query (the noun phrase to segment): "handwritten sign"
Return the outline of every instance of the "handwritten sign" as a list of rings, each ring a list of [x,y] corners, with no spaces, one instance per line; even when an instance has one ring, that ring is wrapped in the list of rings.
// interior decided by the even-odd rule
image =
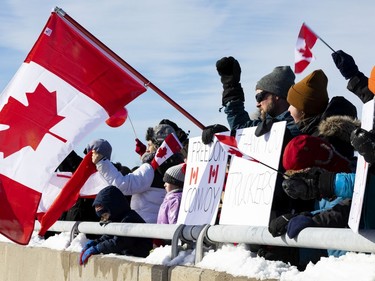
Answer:
[[[195,225],[215,224],[218,208],[220,201],[225,177],[228,158],[227,152],[225,152],[215,138],[214,143],[207,145],[203,144],[200,137],[189,138],[189,145],[186,172],[182,196],[177,224]]]
[[[368,168],[368,164],[360,154],[358,156],[355,181],[353,194],[351,207],[348,224],[351,229],[356,233],[358,233],[359,226],[362,210],[363,202],[367,181]],[[363,129],[370,130],[373,128],[374,111],[374,98],[363,105],[362,112],[361,125]]]
[[[261,162],[259,163],[241,158],[237,157],[233,157],[231,161],[227,180],[220,219],[220,224],[244,225],[257,226],[268,226],[277,174],[276,170],[278,169],[286,125],[286,121],[274,123],[270,132],[260,137],[255,136],[255,127],[237,130],[236,139],[238,144],[238,148],[244,153]],[[266,166],[274,168],[274,170]]]

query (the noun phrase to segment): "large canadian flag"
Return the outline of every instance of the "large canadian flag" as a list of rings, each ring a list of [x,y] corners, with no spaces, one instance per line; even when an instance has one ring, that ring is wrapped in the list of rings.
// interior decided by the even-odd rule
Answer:
[[[144,84],[125,63],[123,63],[99,41],[65,14],[57,10],[52,13],[38,39],[18,71],[0,96],[0,233],[15,242],[24,245],[29,243],[34,227],[36,213],[42,193],[47,191],[50,179],[56,168],[86,135],[146,90]]]

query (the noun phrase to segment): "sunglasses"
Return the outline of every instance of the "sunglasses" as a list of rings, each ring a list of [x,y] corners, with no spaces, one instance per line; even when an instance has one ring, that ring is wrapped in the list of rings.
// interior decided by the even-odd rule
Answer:
[[[269,95],[267,94],[271,94],[268,92],[263,90],[263,91],[260,92],[256,94],[255,98],[258,104],[259,103],[261,102]]]

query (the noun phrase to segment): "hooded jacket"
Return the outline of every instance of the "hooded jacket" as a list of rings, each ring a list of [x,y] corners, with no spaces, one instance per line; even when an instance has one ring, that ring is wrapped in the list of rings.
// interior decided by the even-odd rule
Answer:
[[[318,127],[319,136],[331,143],[337,152],[351,161],[355,164],[356,160],[354,157],[354,149],[350,142],[350,136],[353,131],[360,126],[360,121],[349,116],[345,116],[336,115],[327,118],[321,122]]]
[[[159,188],[152,185],[154,178],[154,170],[150,164],[146,163],[142,164],[138,169],[124,176],[117,169],[109,160],[101,160],[96,165],[98,171],[108,183],[108,184],[113,185],[120,189],[124,195],[132,195],[131,204],[131,209],[135,210],[147,223],[156,223],[159,209],[162,202],[166,194],[165,189]]]
[[[97,195],[93,203],[93,206],[102,205],[104,210],[108,211],[110,214],[110,222],[135,223],[146,223],[135,211],[130,209],[129,203],[126,198],[119,189],[114,186],[108,186],[100,191]],[[152,249],[152,239],[147,238],[143,238],[119,236],[104,235],[95,241],[97,242],[96,246],[99,252],[105,254],[114,253],[118,254],[142,257],[147,257]]]

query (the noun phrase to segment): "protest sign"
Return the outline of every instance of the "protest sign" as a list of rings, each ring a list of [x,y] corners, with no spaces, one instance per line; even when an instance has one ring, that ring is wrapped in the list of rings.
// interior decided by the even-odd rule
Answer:
[[[361,216],[364,197],[366,187],[369,164],[365,161],[363,156],[359,155],[358,156],[355,181],[353,194],[351,207],[348,224],[351,229],[356,233],[358,233],[359,225]],[[364,104],[362,111],[361,125],[363,129],[370,130],[373,128],[374,111],[374,99]]]
[[[209,145],[204,145],[200,137],[195,137],[189,139],[189,146],[186,172],[178,219],[177,223],[180,224],[192,225],[215,224],[218,209],[222,193],[223,184],[225,179],[228,156],[226,152],[220,145],[215,137],[214,142]]]
[[[256,127],[237,130],[236,139],[238,144],[238,148],[245,154],[254,159],[250,160],[239,157],[233,157],[231,161],[226,184],[225,191],[220,219],[220,224],[244,225],[259,226],[268,226],[277,174],[285,131],[286,122],[278,122],[272,125],[271,132],[257,138],[254,134]]]

